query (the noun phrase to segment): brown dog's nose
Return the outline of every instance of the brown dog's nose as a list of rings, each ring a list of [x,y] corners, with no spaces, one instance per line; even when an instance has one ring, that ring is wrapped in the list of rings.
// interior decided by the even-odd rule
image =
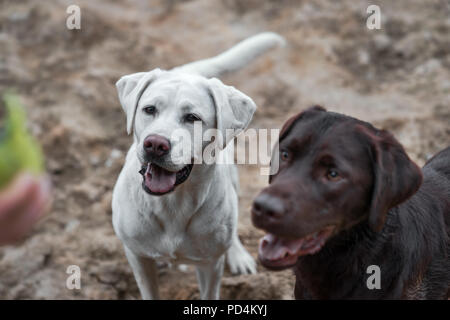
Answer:
[[[262,193],[254,200],[253,205],[252,212],[255,217],[264,217],[279,218],[283,216],[285,211],[284,205],[281,199],[270,195],[265,193]]]
[[[161,136],[157,135],[149,135],[144,141],[144,149],[147,154],[151,156],[152,156],[160,157],[165,155],[170,151],[171,145],[170,147],[170,142],[165,138]]]

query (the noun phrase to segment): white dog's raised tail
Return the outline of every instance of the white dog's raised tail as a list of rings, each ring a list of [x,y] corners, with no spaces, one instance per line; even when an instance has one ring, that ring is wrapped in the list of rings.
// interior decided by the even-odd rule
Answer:
[[[239,70],[267,51],[277,46],[284,46],[286,43],[285,39],[279,35],[273,32],[264,32],[246,39],[242,41],[228,50],[214,57],[189,63],[173,69],[173,71],[178,71],[186,73],[192,73],[201,75],[208,78],[217,77],[224,73]]]

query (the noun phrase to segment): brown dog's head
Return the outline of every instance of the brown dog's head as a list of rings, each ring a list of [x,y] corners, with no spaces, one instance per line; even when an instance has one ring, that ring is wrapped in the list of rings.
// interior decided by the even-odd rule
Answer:
[[[324,108],[316,106],[308,109],[288,120],[281,130],[278,149],[275,146],[273,157],[279,157],[279,171],[269,178],[270,185],[262,191],[254,201],[252,211],[252,221],[255,226],[269,232],[260,242],[259,257],[264,266],[274,269],[282,269],[295,265],[299,256],[317,253],[331,237],[366,220],[374,231],[380,231],[383,227],[388,210],[404,201],[417,191],[422,181],[422,172],[409,158],[402,147],[391,134],[386,131],[377,129],[365,122],[344,115],[326,111]]]

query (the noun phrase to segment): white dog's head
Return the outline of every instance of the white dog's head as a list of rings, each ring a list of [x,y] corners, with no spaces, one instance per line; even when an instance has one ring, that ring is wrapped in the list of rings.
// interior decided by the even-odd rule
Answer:
[[[201,124],[202,131],[216,129],[219,136],[215,141],[220,144],[220,148],[224,148],[238,133],[246,128],[250,121],[256,108],[253,100],[233,87],[224,85],[219,79],[208,79],[198,75],[180,73],[173,71],[165,71],[157,69],[148,72],[136,73],[122,77],[116,84],[121,104],[127,116],[127,133],[133,132],[137,150],[137,156],[142,166],[141,174],[144,176],[143,187],[146,192],[155,195],[162,195],[172,191],[189,177],[195,159],[201,156],[203,150],[208,143],[199,139],[194,139],[194,127],[196,122]],[[226,129],[234,129],[235,135],[225,135]],[[190,151],[186,153],[186,145]]]

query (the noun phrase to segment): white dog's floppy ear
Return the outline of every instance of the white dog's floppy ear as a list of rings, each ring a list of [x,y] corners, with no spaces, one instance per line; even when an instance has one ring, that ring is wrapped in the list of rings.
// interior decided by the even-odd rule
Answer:
[[[116,82],[116,86],[120,102],[126,114],[127,118],[127,133],[129,134],[132,132],[137,106],[141,96],[150,83],[154,81],[163,71],[157,68],[149,72],[144,72],[136,73],[128,75],[122,77]]]
[[[222,135],[223,139],[223,143],[222,148],[225,148],[228,143],[248,126],[256,109],[256,106],[252,99],[240,91],[231,86],[224,85],[221,81],[215,78],[213,78],[208,80],[209,88],[210,93],[216,108],[216,118],[217,128]],[[234,134],[227,137],[226,132],[227,129],[234,129]]]

